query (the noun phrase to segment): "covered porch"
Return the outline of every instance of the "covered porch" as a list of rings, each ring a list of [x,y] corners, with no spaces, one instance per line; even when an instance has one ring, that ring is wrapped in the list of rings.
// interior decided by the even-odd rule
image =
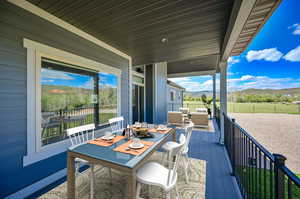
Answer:
[[[122,116],[124,127],[140,121],[158,125],[168,123],[168,114],[167,79],[171,77],[179,77],[211,75],[213,79],[213,118],[209,120],[209,129],[193,129],[188,155],[192,162],[191,181],[187,184],[182,177],[184,170],[178,169],[179,176],[178,181],[182,198],[246,198],[256,195],[245,186],[235,171],[236,164],[232,138],[234,123],[227,116],[227,61],[229,57],[242,53],[281,2],[277,0],[263,0],[171,1],[85,1],[7,0],[0,3],[0,21],[1,25],[0,38],[1,73],[0,99],[2,99],[0,127],[6,131],[1,132],[2,147],[0,176],[3,180],[0,184],[0,198],[59,198],[72,197],[75,193],[67,195],[67,154],[71,144],[67,133],[68,129],[90,124],[94,125],[96,137],[103,136],[106,131],[112,131],[108,120]],[[125,193],[129,188],[130,198],[135,198],[136,184],[134,167],[130,187],[124,186],[122,175],[115,175],[112,182],[106,181],[107,173],[98,173],[95,190],[95,198],[127,198]],[[82,198],[89,198],[88,176],[80,178]],[[163,191],[156,195],[157,190],[150,187],[148,191],[143,189],[142,196],[164,198]],[[150,159],[159,162],[162,152],[154,146],[149,154]],[[216,104],[216,74],[220,74],[220,108]],[[143,156],[123,156],[125,164],[133,160],[147,161]],[[176,137],[183,133],[183,128],[174,126]],[[90,167],[81,167],[80,170],[83,175],[90,173]],[[274,171],[277,160],[271,156]],[[271,191],[281,191],[282,186],[278,186]],[[111,165],[113,161],[102,160],[107,165]],[[299,181],[291,176],[293,185]],[[72,172],[68,180],[75,180]],[[108,152],[114,157],[120,154]],[[258,185],[257,181],[253,181],[253,187]],[[282,175],[276,181],[272,178],[273,186]]]

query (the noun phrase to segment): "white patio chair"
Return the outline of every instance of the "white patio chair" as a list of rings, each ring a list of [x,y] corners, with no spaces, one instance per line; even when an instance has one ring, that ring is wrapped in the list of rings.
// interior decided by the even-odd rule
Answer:
[[[87,124],[89,125],[85,125],[67,129],[67,135],[68,135],[71,142],[71,147],[69,148],[73,148],[86,143],[90,140],[96,139],[95,138],[95,124]],[[75,174],[77,175],[80,173],[79,170],[81,164],[90,166],[91,171],[90,174],[90,188],[91,198],[93,198],[94,188],[95,178],[94,173],[104,168],[105,167],[100,167],[99,169],[95,171],[94,168],[94,164],[92,164],[86,160],[79,158],[75,158]],[[108,168],[109,170],[109,174],[112,184],[112,173],[110,168]]]
[[[188,155],[190,138],[191,138],[193,127],[194,125],[191,121],[185,128],[186,144],[185,142],[184,148],[182,152],[182,154],[186,159],[186,160],[182,162],[183,167],[185,174],[185,178],[187,184],[189,181],[189,177],[188,173],[190,170],[190,163]],[[166,151],[167,157],[167,161],[170,162],[171,158],[175,155],[171,153],[174,147],[175,149],[179,144],[179,143],[172,141],[168,141],[170,142],[166,142],[163,146],[162,144],[162,149]],[[164,164],[165,160],[165,156],[163,153],[162,160],[162,164]]]
[[[124,119],[121,115],[120,117],[116,117],[111,119],[109,119],[109,123],[112,131],[112,133],[121,132],[123,131],[124,127]]]
[[[95,134],[94,132],[95,128],[95,124],[87,124],[89,125],[85,125],[67,129],[67,135],[68,135],[71,142],[71,147],[69,148],[73,148],[86,143],[90,140],[95,139]],[[79,158],[75,158],[75,175],[78,175],[79,173],[79,169],[81,164],[85,165],[89,165],[91,170],[90,175],[91,173],[90,180],[90,188],[91,198],[93,198],[94,188],[94,184],[95,180],[94,175],[94,165],[90,163],[86,160]]]
[[[142,184],[158,186],[163,189],[166,193],[167,199],[170,199],[170,195],[172,190],[175,189],[176,194],[177,198],[181,198],[176,187],[177,179],[177,170],[178,164],[182,155],[181,155],[184,145],[186,141],[186,138],[182,133],[180,137],[180,142],[177,147],[172,148],[172,153],[175,157],[175,161],[170,162],[170,164],[172,163],[173,165],[167,168],[160,164],[155,162],[151,162],[147,163],[140,168],[137,172],[137,193],[136,197],[137,199],[141,199],[140,196],[141,188]]]

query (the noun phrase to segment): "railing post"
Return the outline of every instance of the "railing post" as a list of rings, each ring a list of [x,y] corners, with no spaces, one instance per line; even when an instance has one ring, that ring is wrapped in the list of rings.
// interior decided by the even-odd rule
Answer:
[[[232,174],[230,175],[235,176],[235,120],[233,117],[231,127],[232,134],[232,138],[231,136],[232,140],[231,139],[232,146]]]
[[[280,154],[273,154],[275,158],[274,166],[275,176],[275,199],[284,199],[285,197],[285,179],[283,171],[282,172],[281,168],[286,165],[285,164],[286,157]]]
[[[59,135],[61,135],[63,131],[63,110],[61,109],[60,108],[59,113],[60,126],[59,129]]]

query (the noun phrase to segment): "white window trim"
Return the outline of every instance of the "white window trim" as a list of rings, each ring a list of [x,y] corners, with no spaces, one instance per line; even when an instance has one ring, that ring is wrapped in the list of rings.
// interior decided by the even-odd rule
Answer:
[[[68,139],[55,143],[44,146],[41,146],[41,98],[41,87],[40,83],[41,63],[41,57],[44,57],[60,61],[67,63],[86,67],[97,71],[116,75],[118,78],[118,106],[117,108],[119,117],[121,114],[121,70],[83,57],[58,49],[46,45],[24,38],[23,43],[24,47],[27,48],[27,154],[23,158],[23,167],[63,152],[70,146],[70,142]]]

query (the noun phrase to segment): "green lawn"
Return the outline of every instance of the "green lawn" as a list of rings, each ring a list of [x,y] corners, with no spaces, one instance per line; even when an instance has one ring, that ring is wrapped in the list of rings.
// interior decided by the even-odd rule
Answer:
[[[236,103],[228,102],[228,112],[239,113],[283,113],[296,114],[300,114],[300,105],[292,104],[272,103]],[[201,108],[205,106],[201,103],[203,102],[188,101],[184,101],[184,107],[188,107],[191,111],[195,111],[196,109],[197,108]]]
[[[245,166],[239,166],[241,167],[236,167],[236,174],[237,176],[241,176],[240,180],[244,187],[246,191],[250,196],[249,198],[265,198],[264,196],[266,195],[266,198],[272,198],[272,194],[274,198],[274,173],[269,170],[265,169],[258,169],[253,167]],[[300,198],[300,188],[296,187],[296,185],[292,185],[292,198]],[[286,178],[285,187],[285,193],[287,199],[288,197],[288,185],[287,180]],[[252,186],[255,185],[257,186]]]

